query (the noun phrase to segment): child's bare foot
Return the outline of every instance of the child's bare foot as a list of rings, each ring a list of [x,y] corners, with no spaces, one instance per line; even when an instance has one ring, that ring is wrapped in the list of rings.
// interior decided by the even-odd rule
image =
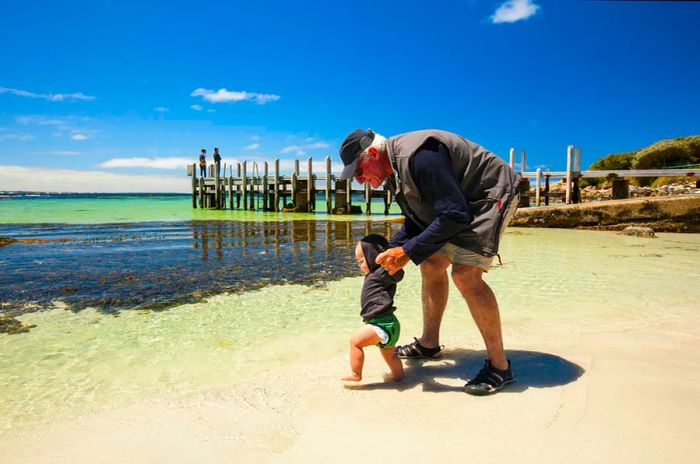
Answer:
[[[385,374],[384,373],[383,379],[388,382],[391,381],[399,381],[403,380],[404,376],[404,373],[396,374],[389,372]]]
[[[343,381],[360,381],[362,380],[362,376],[360,374],[352,373],[352,374],[342,378]]]

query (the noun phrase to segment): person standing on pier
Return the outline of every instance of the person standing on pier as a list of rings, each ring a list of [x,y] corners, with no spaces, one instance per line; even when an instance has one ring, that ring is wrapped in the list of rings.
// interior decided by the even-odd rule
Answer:
[[[206,157],[206,149],[202,148],[199,157],[200,177],[207,177],[207,173],[206,170],[207,166]]]
[[[214,157],[215,168],[217,173],[217,177],[221,176],[220,175],[221,156],[220,156],[218,147],[214,147],[214,152],[213,159]]]
[[[369,130],[356,129],[347,136],[340,147],[340,156],[345,167],[339,179],[354,178],[360,184],[369,183],[374,189],[385,184],[395,197],[405,217],[404,225],[391,239],[388,250],[377,256],[377,263],[392,273],[399,272],[410,260],[420,267],[422,282],[423,324],[422,336],[410,344],[396,348],[398,356],[405,359],[440,359],[443,347],[439,342],[440,327],[447,301],[449,284],[447,270],[451,266],[452,279],[465,300],[485,342],[487,358],[481,371],[464,386],[465,392],[476,395],[487,395],[496,392],[514,380],[510,364],[505,356],[499,310],[495,295],[481,276],[488,271],[497,252],[501,234],[518,205],[519,175],[501,159],[479,145],[450,132],[437,130],[420,130],[386,138]]]

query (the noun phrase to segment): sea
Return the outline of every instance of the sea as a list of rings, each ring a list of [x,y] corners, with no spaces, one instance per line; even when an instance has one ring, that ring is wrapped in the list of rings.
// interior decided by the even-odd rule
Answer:
[[[363,281],[352,254],[354,241],[371,232],[391,236],[399,229],[401,216],[395,208],[386,217],[379,202],[373,215],[328,216],[320,199],[315,214],[193,209],[189,194],[62,194],[7,192],[0,194],[0,236],[10,243],[0,247],[0,317],[19,320],[29,331],[16,334],[0,333],[0,435],[69,420],[109,408],[149,398],[223,387],[288,364],[346,351],[348,336],[361,325],[358,294]],[[700,309],[700,288],[697,284],[700,235],[661,233],[654,239],[622,236],[612,232],[508,228],[501,243],[501,263],[496,262],[485,278],[498,297],[505,333],[514,334],[521,321],[535,320],[544,327],[550,320],[563,320],[580,328],[606,317],[663,317],[665,307]],[[403,329],[400,344],[420,334],[420,270],[410,263],[397,292],[396,305]],[[444,323],[446,333],[456,326],[479,348],[478,337],[460,295],[452,288]]]

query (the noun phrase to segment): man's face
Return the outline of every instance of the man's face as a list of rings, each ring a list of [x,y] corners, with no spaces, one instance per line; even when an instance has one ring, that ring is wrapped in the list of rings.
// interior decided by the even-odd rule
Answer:
[[[387,177],[386,169],[382,164],[378,156],[369,153],[364,155],[358,164],[357,174],[354,179],[359,183],[363,184],[367,182],[375,189],[379,188]]]

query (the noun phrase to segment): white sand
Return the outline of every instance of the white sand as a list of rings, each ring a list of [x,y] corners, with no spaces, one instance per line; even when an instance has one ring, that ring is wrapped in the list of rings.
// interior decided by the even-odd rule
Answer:
[[[409,366],[403,383],[383,383],[384,367],[375,349],[368,349],[365,379],[359,387],[347,388],[337,379],[347,371],[346,357],[330,346],[326,360],[299,364],[240,384],[180,397],[162,398],[98,413],[73,421],[0,436],[0,462],[5,463],[89,463],[392,462],[561,463],[700,463],[697,418],[700,408],[700,308],[667,308],[659,318],[611,316],[572,327],[573,318],[505,320],[508,346],[518,382],[493,397],[479,398],[462,393],[466,373],[478,370],[483,354],[472,336],[465,346],[463,327],[450,329],[443,337],[449,349],[443,361]]]

